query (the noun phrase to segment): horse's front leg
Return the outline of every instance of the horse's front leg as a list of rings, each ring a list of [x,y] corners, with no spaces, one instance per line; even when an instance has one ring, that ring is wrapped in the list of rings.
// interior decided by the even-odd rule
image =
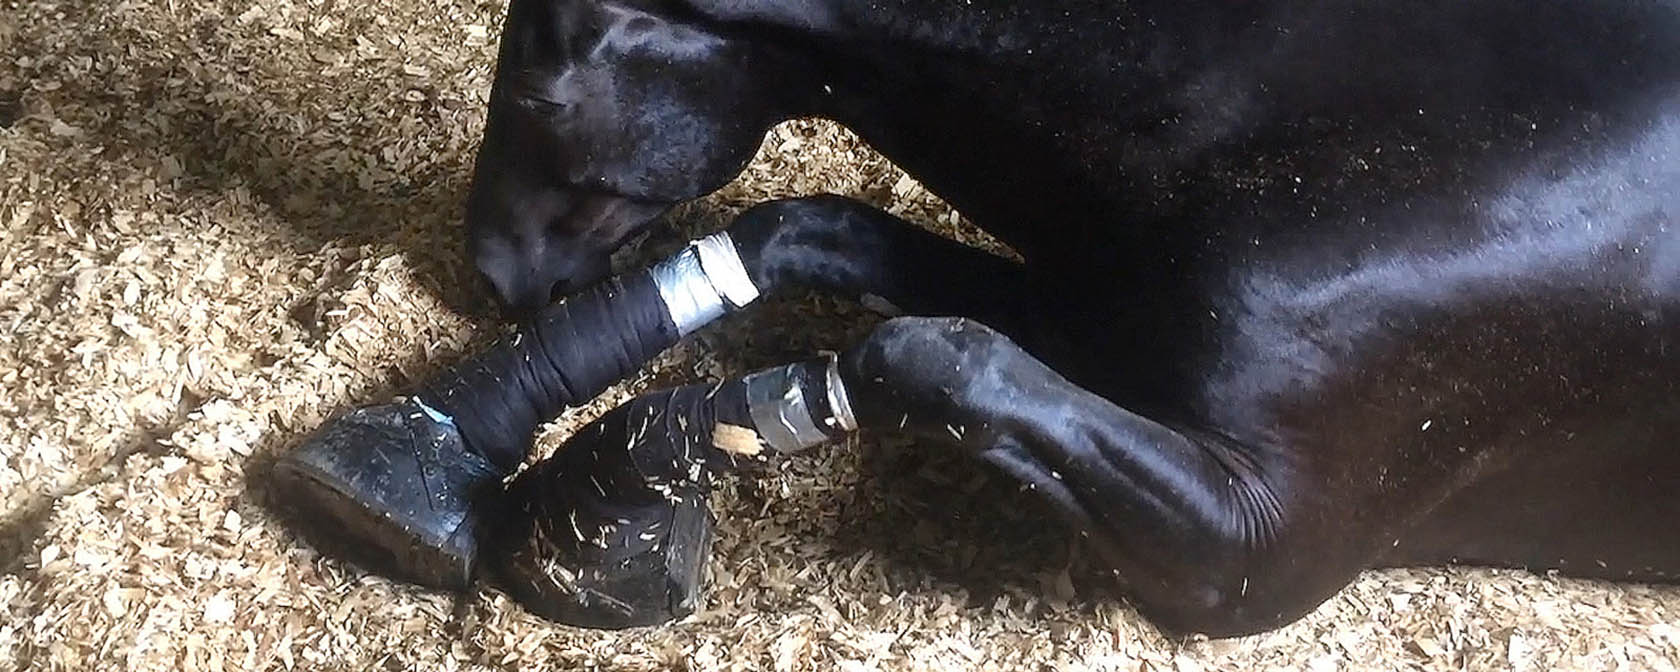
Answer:
[[[723,232],[704,238],[652,268],[615,278],[551,306],[501,342],[428,382],[419,392],[397,403],[363,408],[334,420],[298,449],[278,460],[274,473],[279,502],[306,535],[321,546],[389,575],[430,586],[462,588],[470,583],[486,518],[501,499],[500,481],[523,461],[538,425],[570,406],[587,402],[687,334],[781,286],[803,285],[921,313],[982,316],[1004,322],[1034,295],[1024,269],[1008,260],[937,236],[861,203],[836,196],[770,202],[749,210]]]
[[[1360,546],[1361,530],[1342,530],[1347,538],[1313,537],[1326,528],[1291,526],[1297,520],[1331,515],[1319,503],[1290,493],[1294,463],[1196,431],[1176,429],[1121,408],[1071,383],[991,328],[963,319],[900,318],[881,325],[863,341],[833,361],[817,360],[771,369],[721,384],[654,392],[632,401],[575,435],[551,462],[525,473],[513,487],[519,513],[493,548],[500,584],[540,614],[571,623],[618,626],[652,623],[682,615],[694,608],[711,525],[704,502],[712,476],[759,450],[800,451],[857,428],[955,442],[1048,499],[1075,526],[1088,534],[1142,610],[1168,629],[1226,635],[1253,632],[1294,619],[1343,586],[1362,563],[1339,551]]]

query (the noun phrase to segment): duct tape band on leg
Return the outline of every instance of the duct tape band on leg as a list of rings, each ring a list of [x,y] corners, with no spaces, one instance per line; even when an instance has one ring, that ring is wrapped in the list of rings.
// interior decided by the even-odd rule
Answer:
[[[685,336],[723,315],[727,308],[739,309],[757,298],[760,292],[752,282],[728,232],[719,232],[692,242],[678,254],[655,265],[650,272],[679,334]]]
[[[809,374],[808,363],[796,363],[751,374],[745,380],[749,413],[759,434],[771,448],[780,452],[798,452],[830,441],[834,436],[855,430],[857,425],[838,374],[837,359],[830,354],[826,374],[821,377],[799,375],[803,371]],[[824,386],[822,399],[816,401],[827,409],[816,406],[807,398],[807,392],[816,393],[807,386]],[[828,411],[823,421],[831,430],[826,431],[817,425],[816,417],[824,410]]]
[[[812,411],[806,401],[803,390],[796,377],[796,369],[802,364],[791,364],[754,373],[745,378],[749,413],[759,434],[772,449],[782,452],[795,452],[804,450],[827,441],[828,437],[812,421]]]
[[[697,254],[701,268],[716,290],[736,309],[742,308],[758,298],[760,292],[751,279],[728,232],[722,231],[692,242],[691,247]]]
[[[836,353],[826,353],[828,360],[825,378],[828,406],[831,412],[831,424],[841,431],[848,433],[858,430],[856,418],[850,405],[848,396],[838,368],[838,357]]]

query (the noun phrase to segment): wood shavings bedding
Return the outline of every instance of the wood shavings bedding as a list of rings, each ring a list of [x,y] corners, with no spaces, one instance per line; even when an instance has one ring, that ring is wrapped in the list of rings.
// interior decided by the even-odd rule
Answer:
[[[1039,522],[1049,513],[1010,484],[936,446],[870,439],[774,462],[762,475],[730,482],[715,497],[720,521],[706,604],[693,618],[662,628],[606,633],[551,626],[489,590],[458,598],[397,585],[317,555],[261,507],[263,465],[334,413],[381,399],[488,341],[499,329],[460,254],[460,217],[504,3],[347,3],[331,0],[116,2],[7,2],[0,19],[0,552],[0,670],[520,669],[727,670],[1118,670],[1673,669],[1680,656],[1680,590],[1562,580],[1516,572],[1451,569],[1373,571],[1300,623],[1257,637],[1215,642],[1164,640],[1114,596],[1065,531]],[[826,192],[853,195],[972,243],[987,242],[973,226],[848,133],[824,122],[792,122],[773,129],[747,173],[719,194],[677,212],[678,227],[644,244],[641,259],[722,224],[729,214],[766,198]],[[550,451],[566,433],[641,389],[730,375],[844,346],[872,324],[858,307],[821,296],[781,297],[705,330],[602,398],[551,423],[539,447]]]

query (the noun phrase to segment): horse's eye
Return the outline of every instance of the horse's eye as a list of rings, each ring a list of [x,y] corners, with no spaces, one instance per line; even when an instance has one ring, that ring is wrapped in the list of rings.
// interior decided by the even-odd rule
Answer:
[[[528,110],[540,115],[552,117],[562,115],[569,107],[567,104],[526,95],[515,98],[518,104]]]

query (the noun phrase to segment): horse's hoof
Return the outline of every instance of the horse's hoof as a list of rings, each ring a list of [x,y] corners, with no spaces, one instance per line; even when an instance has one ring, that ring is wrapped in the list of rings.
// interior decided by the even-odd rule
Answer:
[[[452,422],[412,399],[401,403],[362,408],[334,420],[275,465],[273,490],[280,505],[298,530],[320,550],[385,575],[429,587],[460,590],[470,586],[483,522],[499,497],[503,472],[466,444]]]
[[[645,502],[638,505],[611,504],[581,495],[580,483],[568,483],[539,487],[517,481],[510,493],[509,516],[487,560],[501,587],[537,615],[560,623],[581,627],[616,629],[660,624],[690,615],[698,604],[704,567],[712,539],[712,516],[701,494],[676,501]],[[542,478],[542,469],[531,469],[519,479]]]
[[[698,605],[705,564],[709,556],[713,521],[707,502],[710,472],[684,428],[697,429],[701,425],[666,414],[662,395],[653,395],[615,409],[568,441],[553,457],[523,472],[508,489],[506,513],[486,548],[486,565],[501,587],[535,613],[554,621],[575,626],[614,629],[658,624],[688,616]]]

